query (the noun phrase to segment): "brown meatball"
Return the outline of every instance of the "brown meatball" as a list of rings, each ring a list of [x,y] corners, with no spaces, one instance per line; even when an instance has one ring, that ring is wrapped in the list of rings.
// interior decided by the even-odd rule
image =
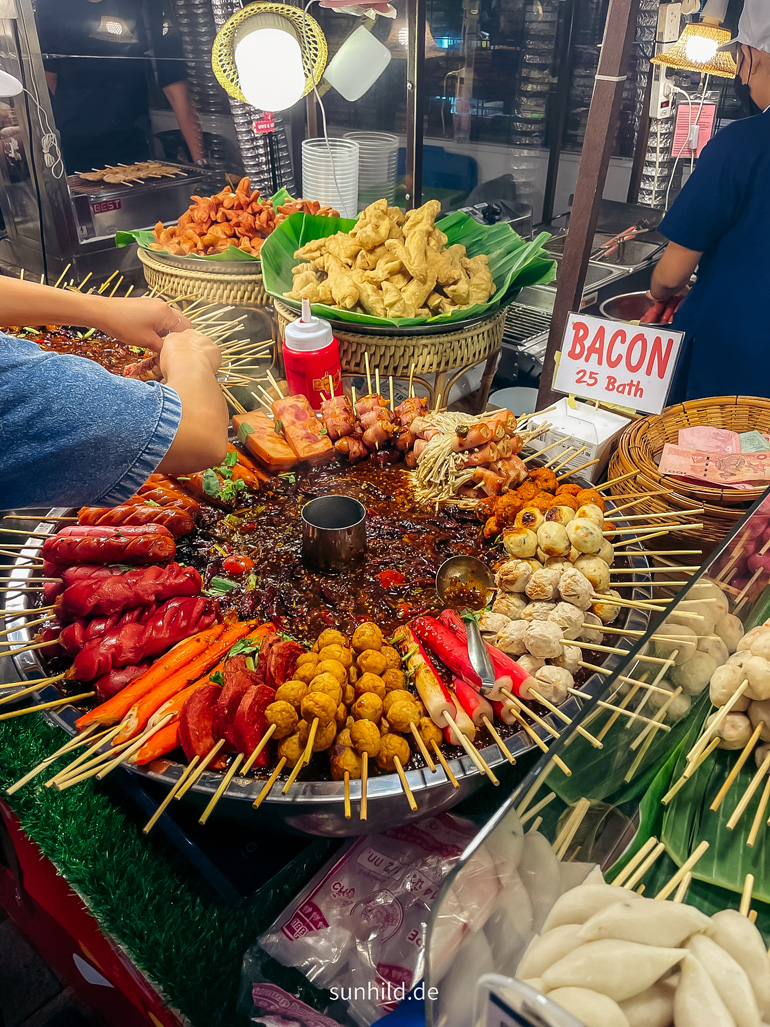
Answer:
[[[322,692],[328,695],[334,700],[335,706],[341,702],[342,696],[342,689],[336,678],[333,675],[326,673],[315,676],[308,687],[311,692]]]
[[[295,707],[285,701],[279,700],[269,705],[265,711],[265,716],[269,725],[275,724],[274,738],[281,739],[293,733],[297,727],[298,717]]]
[[[289,767],[293,768],[301,758],[305,747],[301,742],[298,734],[293,734],[279,741],[278,748],[278,754],[279,758],[285,758]]]
[[[338,706],[335,716],[335,720],[338,727],[342,727],[346,723],[348,715],[348,710],[344,703],[341,702]]]
[[[384,643],[384,637],[382,632],[378,626],[372,622],[366,622],[358,627],[354,633],[352,639],[352,647],[355,652],[361,653],[369,649],[380,650]]]
[[[598,506],[604,513],[606,506],[606,502],[603,496],[597,490],[588,488],[590,489],[583,489],[576,494],[576,500],[582,505],[592,504]]]
[[[351,708],[353,715],[356,720],[367,720],[377,723],[382,716],[383,708],[382,701],[379,696],[372,692],[360,695]]]
[[[299,709],[302,700],[308,692],[308,685],[301,680],[293,679],[284,683],[277,689],[275,697],[276,701],[283,701],[288,703],[294,707]]]
[[[294,675],[295,679],[304,682],[308,684],[316,676],[317,672],[318,662],[314,663],[309,663],[309,662],[295,668]]]
[[[332,660],[341,663],[344,667],[349,668],[354,660],[350,650],[337,644],[325,646],[319,650],[319,657],[321,661]]]
[[[402,671],[394,668],[388,668],[382,676],[387,691],[404,688],[405,680],[405,676]]]
[[[429,748],[432,748],[433,741],[439,746],[443,740],[443,735],[441,730],[429,717],[423,716],[420,720],[418,726],[418,730],[423,740]]]
[[[382,699],[384,699],[386,692],[385,684],[382,678],[372,673],[364,673],[358,679],[354,687],[357,695],[360,695],[366,692],[372,692],[378,695]]]
[[[386,645],[380,650],[386,661],[387,669],[393,669],[400,670],[402,663],[400,654],[396,648]]]
[[[533,481],[527,480],[515,490],[517,494],[523,502],[525,502],[537,495],[541,490],[539,486]]]
[[[316,730],[312,751],[317,752],[327,749],[332,745],[337,735],[338,726],[333,719],[330,723],[323,725],[319,724]],[[298,735],[303,745],[306,747],[312,725],[305,721],[300,721],[298,728]]]
[[[387,669],[387,661],[380,651],[374,650],[366,650],[357,658],[357,664],[358,670],[362,673],[370,673],[380,675]]]
[[[359,754],[367,753],[371,757],[376,757],[380,747],[381,735],[377,725],[368,720],[360,720],[355,723],[350,731],[352,742],[354,747]]]
[[[348,639],[340,632],[333,629],[326,629],[318,636],[317,643],[319,651],[327,646],[334,645],[338,645],[344,648],[348,646]]]
[[[380,748],[375,762],[381,771],[391,772],[395,770],[395,758],[399,760],[404,767],[411,757],[411,750],[405,738],[392,733],[382,737]]]
[[[334,780],[343,780],[346,772],[351,779],[360,779],[361,775],[361,761],[359,757],[352,748],[344,746],[330,757],[330,763],[331,775]]]
[[[402,689],[397,689],[389,692],[384,698],[383,705],[385,715],[387,716],[390,708],[393,704],[401,701],[412,702],[414,698],[409,691]]]
[[[392,704],[388,712],[388,721],[392,731],[403,733],[410,732],[412,724],[417,725],[420,719],[420,711],[415,702],[409,701],[403,701]]]
[[[561,495],[568,494],[574,497],[584,490],[581,485],[565,483],[565,484],[560,484],[556,491],[556,495]]]
[[[296,665],[298,667],[307,664],[316,665],[319,661],[319,655],[315,652],[303,653],[298,657]]]
[[[559,486],[558,478],[550,468],[540,467],[536,467],[529,472],[529,479],[539,486],[540,490],[550,493],[555,493]]]
[[[346,684],[348,677],[347,669],[343,664],[335,660],[323,660],[316,666],[316,674],[330,674],[335,677],[340,685]]]
[[[352,684],[344,685],[343,692],[343,701],[345,705],[349,707],[355,701],[356,695],[354,686]]]
[[[306,721],[311,721],[317,717],[322,725],[333,722],[338,704],[326,693],[311,691],[303,698],[300,707],[302,716]]]

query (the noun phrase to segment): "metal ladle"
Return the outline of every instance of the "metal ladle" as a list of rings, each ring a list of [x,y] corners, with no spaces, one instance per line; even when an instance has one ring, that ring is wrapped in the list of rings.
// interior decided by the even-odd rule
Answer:
[[[448,559],[440,567],[436,576],[436,587],[439,597],[445,605],[460,612],[466,610],[477,612],[485,608],[495,587],[493,576],[485,564],[474,557],[459,555]],[[473,668],[481,680],[480,691],[484,696],[495,700],[502,697],[495,683],[495,671],[486,646],[482,638],[475,618],[468,618],[466,625],[468,653]]]

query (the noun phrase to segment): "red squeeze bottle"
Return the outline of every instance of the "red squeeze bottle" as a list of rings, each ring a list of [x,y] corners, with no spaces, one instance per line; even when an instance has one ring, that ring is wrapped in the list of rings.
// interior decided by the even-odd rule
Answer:
[[[331,396],[330,377],[336,396],[341,394],[341,371],[338,340],[334,337],[331,325],[326,321],[312,316],[309,299],[302,299],[302,316],[286,326],[283,347],[283,358],[290,395],[303,394],[315,410],[320,409],[322,400]]]

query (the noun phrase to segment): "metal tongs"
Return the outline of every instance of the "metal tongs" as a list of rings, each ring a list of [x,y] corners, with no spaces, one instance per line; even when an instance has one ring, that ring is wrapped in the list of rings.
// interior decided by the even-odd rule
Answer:
[[[642,219],[637,224],[633,225],[622,231],[605,242],[590,254],[590,260],[600,260],[608,257],[615,253],[623,243],[630,241],[639,235],[644,234],[650,230],[652,226],[648,220]]]
[[[478,612],[485,608],[495,590],[494,580],[490,571],[484,563],[474,557],[459,555],[448,559],[439,568],[436,578],[436,586],[439,597],[447,606],[460,612]],[[486,646],[481,636],[475,616],[465,619],[467,636],[468,654],[474,670],[481,680],[480,693],[491,700],[502,699],[502,694],[496,683],[495,671]]]

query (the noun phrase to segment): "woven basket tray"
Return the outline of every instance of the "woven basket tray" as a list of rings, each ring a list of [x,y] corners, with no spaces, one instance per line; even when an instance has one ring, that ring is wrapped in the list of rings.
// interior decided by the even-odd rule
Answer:
[[[368,351],[371,368],[377,367],[383,376],[407,376],[413,368],[416,375],[446,372],[459,367],[472,367],[501,348],[506,311],[500,310],[490,317],[445,333],[437,334],[382,335],[356,333],[343,326],[342,322],[335,324],[334,331],[340,345],[340,358],[343,371],[352,374],[365,373],[364,353]],[[279,300],[274,299],[280,338],[284,336],[286,325],[299,317],[299,313]]]
[[[748,489],[727,489],[687,482],[659,473],[658,464],[664,445],[677,442],[679,429],[695,426],[717,427],[740,433],[755,430],[770,433],[770,401],[763,398],[730,396],[702,399],[670,407],[660,414],[634,421],[621,435],[617,449],[611,459],[608,478],[615,477],[638,469],[637,475],[613,487],[613,494],[618,495],[666,490],[667,495],[642,498],[628,513],[657,513],[703,506],[705,513],[687,517],[688,522],[704,523],[703,531],[697,533],[675,532],[651,541],[649,548],[658,548],[664,540],[667,548],[701,548],[704,556],[716,547],[766,489],[765,485]],[[692,563],[702,563],[702,558],[692,558]]]
[[[200,261],[200,267],[187,269],[167,263],[149,251],[138,248],[138,255],[143,267],[144,275],[148,285],[166,296],[183,296],[242,307],[271,306],[271,300],[264,288],[261,271],[253,271],[245,261],[243,270],[235,273],[211,270],[216,264],[207,265]],[[261,264],[256,265],[261,269]]]

